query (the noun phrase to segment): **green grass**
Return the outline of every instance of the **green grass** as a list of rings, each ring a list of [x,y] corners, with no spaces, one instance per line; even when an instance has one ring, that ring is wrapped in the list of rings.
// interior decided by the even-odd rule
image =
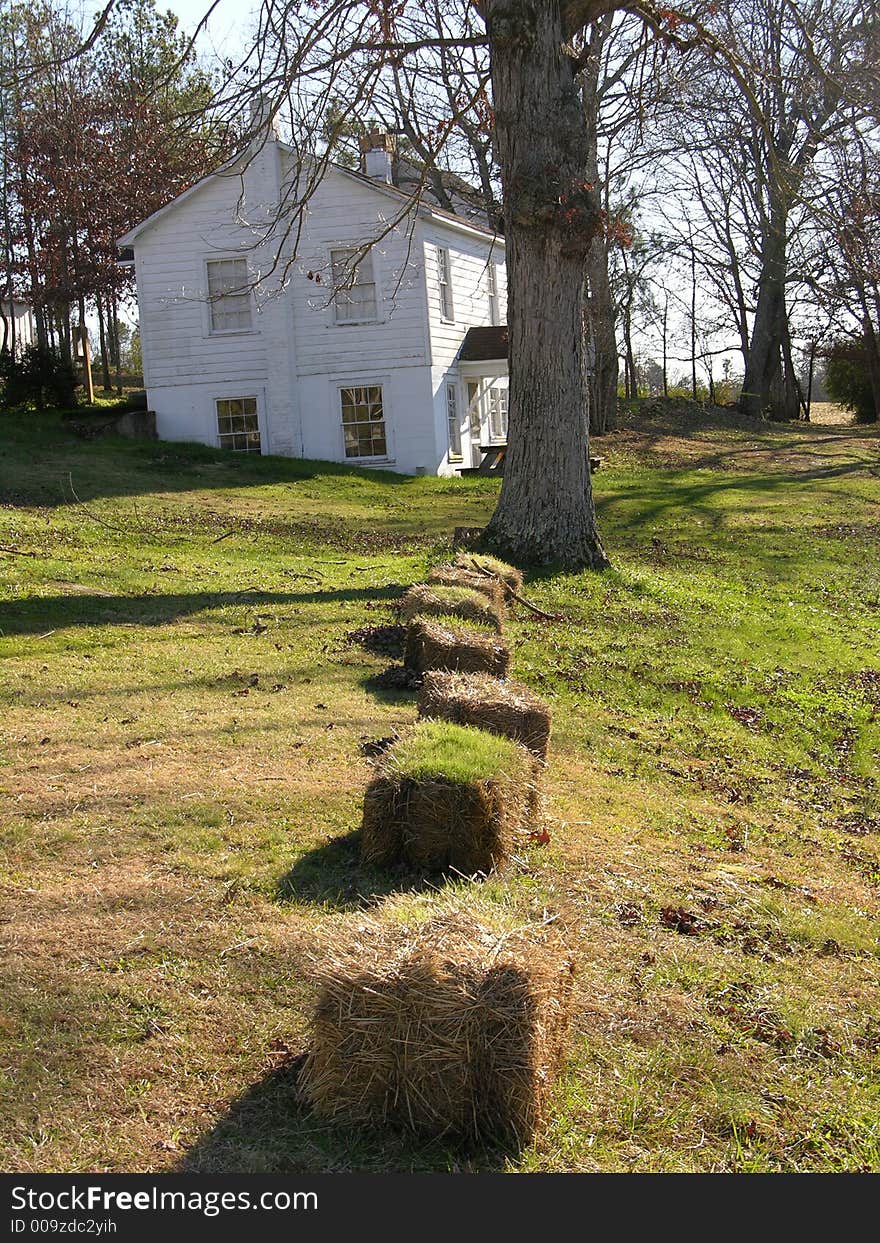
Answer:
[[[401,880],[362,865],[356,833],[371,769],[361,750],[414,724],[413,696],[373,685],[387,661],[346,637],[370,624],[386,624],[402,591],[448,557],[453,528],[482,526],[497,500],[497,480],[406,478],[321,463],[232,456],[198,446],[79,440],[55,415],[0,420],[0,975],[0,1119],[4,1168],[18,1170],[246,1170],[399,1169],[834,1171],[880,1168],[880,791],[880,570],[880,486],[876,429],[743,426],[736,419],[682,423],[652,414],[602,441],[596,505],[614,569],[604,574],[532,574],[524,593],[560,623],[515,608],[507,625],[515,676],[551,703],[555,722],[545,782],[550,843],[534,842],[512,870],[479,890],[515,923],[554,917],[578,955],[579,1001],[570,1062],[558,1089],[553,1125],[523,1153],[466,1154],[389,1135],[356,1136],[319,1125],[296,1101],[287,1062],[302,1046],[310,996],[296,954],[319,943],[328,921],[353,921],[397,892]]]
[[[438,721],[424,721],[419,723],[392,748],[388,759],[396,775],[412,781],[441,781],[453,784],[467,785],[502,777],[529,777],[531,766],[522,750],[515,742],[479,729]]]

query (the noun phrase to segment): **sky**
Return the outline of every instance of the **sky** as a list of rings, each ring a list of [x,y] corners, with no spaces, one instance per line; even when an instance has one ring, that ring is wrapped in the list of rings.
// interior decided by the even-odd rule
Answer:
[[[222,55],[232,56],[242,46],[246,32],[258,7],[256,0],[220,0],[209,22],[207,34],[201,41],[205,51],[212,48]],[[182,29],[189,33],[193,30],[210,6],[211,0],[157,0],[157,6],[161,11],[170,10],[179,17]]]
[[[259,6],[259,0],[220,0],[210,19],[207,32],[200,37],[200,48],[207,53],[214,51],[221,55],[234,57],[236,52],[243,46],[245,35]],[[161,13],[170,10],[178,16],[182,30],[187,33],[192,32],[211,5],[212,0],[157,0],[157,7]],[[105,6],[107,0],[85,0],[84,7],[87,14],[91,15],[101,11]]]

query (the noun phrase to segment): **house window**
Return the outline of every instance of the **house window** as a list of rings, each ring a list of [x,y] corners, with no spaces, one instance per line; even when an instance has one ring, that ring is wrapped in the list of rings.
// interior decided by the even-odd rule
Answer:
[[[449,458],[454,459],[462,459],[461,431],[458,407],[457,387],[451,383],[446,386],[446,397],[448,428]]]
[[[331,250],[331,261],[334,290],[334,304],[335,322],[339,324],[350,324],[377,320],[377,297],[372,254],[370,251],[355,263],[355,258],[359,251],[353,248]]]
[[[489,421],[490,439],[495,440],[506,440],[508,429],[508,389],[494,386],[489,389]]]
[[[490,324],[494,326],[500,325],[500,311],[498,293],[497,270],[496,264],[490,260],[487,267],[487,290]]]
[[[438,276],[441,318],[445,321],[450,322],[454,321],[454,309],[449,249],[437,247]]]
[[[211,332],[218,333],[251,331],[252,325],[250,292],[248,286],[247,259],[243,258],[207,261],[208,287],[211,321]]]
[[[257,410],[257,401],[255,397],[238,397],[240,398],[216,400],[218,427],[218,440],[221,448],[238,452],[261,453],[261,443]]]
[[[345,452],[346,458],[388,457],[382,386],[355,386],[341,388],[341,405]]]

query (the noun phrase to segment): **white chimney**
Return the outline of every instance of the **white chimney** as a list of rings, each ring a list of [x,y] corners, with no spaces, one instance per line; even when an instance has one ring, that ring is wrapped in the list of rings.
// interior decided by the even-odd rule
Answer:
[[[272,102],[264,95],[260,94],[251,99],[249,107],[249,136],[252,141],[262,141],[268,138],[280,139],[280,123],[277,115],[272,115]]]
[[[371,178],[389,184],[393,184],[393,159],[396,148],[395,135],[375,130],[360,137],[361,163],[361,171]]]

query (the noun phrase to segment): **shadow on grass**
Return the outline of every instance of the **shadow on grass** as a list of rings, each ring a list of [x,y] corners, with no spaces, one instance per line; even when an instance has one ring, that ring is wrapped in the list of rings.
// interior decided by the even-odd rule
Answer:
[[[345,588],[294,593],[267,591],[173,593],[164,595],[113,595],[86,588],[76,593],[24,599],[5,603],[0,609],[0,634],[5,636],[36,633],[85,625],[160,625],[209,610],[236,606],[303,605],[396,599],[404,589],[401,584],[392,583],[381,587]]]
[[[297,1083],[301,1057],[292,1054],[234,1101],[210,1132],[197,1141],[176,1166],[174,1173],[277,1174],[333,1172],[497,1172],[504,1169],[504,1152],[458,1150],[440,1141],[420,1142],[398,1131],[333,1126],[318,1119],[301,1099]]]
[[[293,901],[329,907],[341,912],[373,906],[394,893],[419,891],[438,888],[445,881],[442,876],[429,877],[400,869],[388,870],[379,869],[363,864],[360,855],[361,834],[359,830],[331,840],[302,855],[293,867],[278,881],[275,899],[281,902]]]
[[[134,496],[156,492],[200,491],[320,482],[331,492],[341,493],[361,484],[381,484],[398,491],[420,494],[443,488],[444,481],[335,462],[269,455],[237,454],[193,442],[137,441],[114,437],[85,441],[75,435],[70,424],[54,412],[3,417],[2,438],[6,451],[0,454],[0,490],[6,504],[54,506],[114,496]],[[464,494],[489,492],[482,478],[462,483]]]

